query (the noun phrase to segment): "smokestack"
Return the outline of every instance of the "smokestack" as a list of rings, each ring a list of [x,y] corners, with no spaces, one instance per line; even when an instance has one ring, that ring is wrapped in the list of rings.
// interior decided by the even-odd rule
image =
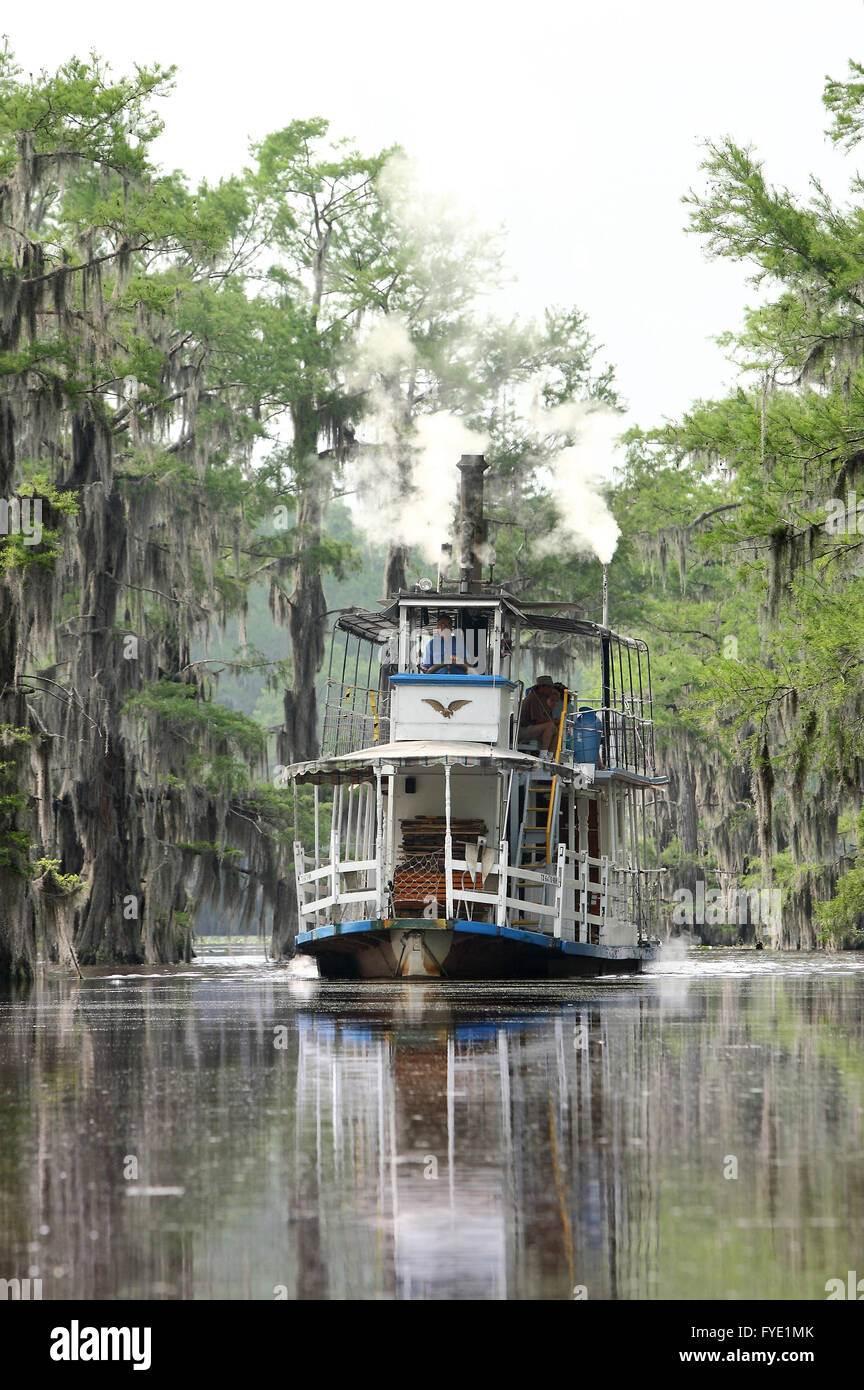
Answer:
[[[449,577],[449,573],[452,560],[453,547],[451,542],[442,542],[438,566],[438,581],[437,586],[439,593],[442,587],[442,583]]]
[[[460,574],[460,593],[477,592],[482,580],[482,553],[486,539],[486,525],[483,514],[485,461],[484,455],[462,455],[458,466],[461,476],[459,511],[457,530]]]

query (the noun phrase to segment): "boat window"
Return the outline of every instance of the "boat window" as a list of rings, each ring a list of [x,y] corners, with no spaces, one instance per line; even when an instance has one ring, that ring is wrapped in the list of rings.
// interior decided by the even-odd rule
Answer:
[[[423,608],[409,609],[409,648],[407,672],[428,672],[438,674],[486,674],[488,667],[487,614],[444,608]]]

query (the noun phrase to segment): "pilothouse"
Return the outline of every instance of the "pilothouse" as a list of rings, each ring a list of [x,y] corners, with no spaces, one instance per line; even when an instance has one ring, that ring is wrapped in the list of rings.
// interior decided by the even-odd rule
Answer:
[[[438,977],[444,979],[548,978],[638,971],[659,949],[655,937],[657,873],[646,864],[655,793],[666,780],[655,768],[650,667],[647,645],[580,616],[575,605],[531,601],[482,580],[480,558],[486,538],[482,507],[484,459],[463,455],[459,526],[460,578],[398,592],[379,612],[344,610],[334,623],[321,757],[287,769],[293,783],[313,787],[314,829],[311,843],[294,842],[300,951],[315,957],[324,978]],[[533,667],[547,649],[557,657],[553,675]]]

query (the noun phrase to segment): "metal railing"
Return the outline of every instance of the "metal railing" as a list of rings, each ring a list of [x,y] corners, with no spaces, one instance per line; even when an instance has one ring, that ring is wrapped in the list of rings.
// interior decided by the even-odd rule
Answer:
[[[606,769],[616,769],[647,777],[653,776],[653,721],[639,698],[626,698],[613,706],[604,705],[600,700],[581,698],[574,692],[567,692],[572,695],[575,708],[567,709],[563,717],[563,737],[559,737],[559,761],[569,764],[598,760],[579,756],[593,741],[596,734],[603,765]],[[595,720],[582,719],[583,714],[595,715]]]
[[[337,756],[379,743],[388,743],[390,736],[390,686],[384,688],[344,685],[340,682],[328,681],[325,688],[324,717],[321,742],[322,756]]]

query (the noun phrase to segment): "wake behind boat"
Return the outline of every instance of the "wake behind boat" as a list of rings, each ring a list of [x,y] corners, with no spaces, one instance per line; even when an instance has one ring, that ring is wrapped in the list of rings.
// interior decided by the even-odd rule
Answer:
[[[449,582],[441,572],[437,591],[428,580],[398,594],[379,612],[348,610],[333,626],[322,757],[286,769],[294,786],[313,785],[314,842],[294,845],[299,918],[297,950],[314,957],[324,978],[438,977],[445,979],[548,978],[638,971],[660,948],[650,929],[656,918],[656,872],[646,868],[649,818],[657,788],[667,782],[655,769],[649,653],[646,644],[573,614],[574,605],[530,602],[482,579],[479,557],[485,547],[482,456],[463,456],[459,527],[462,549],[459,581]],[[541,674],[526,685],[525,669],[546,634],[555,634],[558,659],[566,652],[566,678],[555,682]]]

